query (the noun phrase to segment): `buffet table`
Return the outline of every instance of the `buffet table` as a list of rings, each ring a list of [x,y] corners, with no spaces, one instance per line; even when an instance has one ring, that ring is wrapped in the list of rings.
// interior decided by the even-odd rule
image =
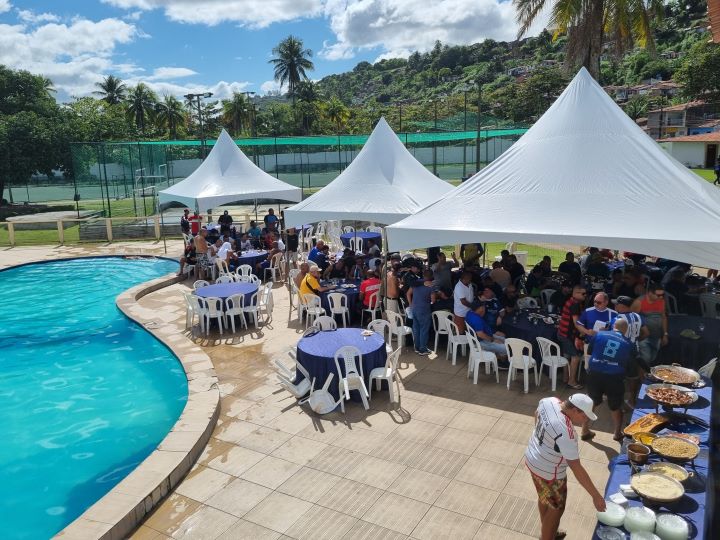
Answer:
[[[710,461],[710,453],[713,437],[711,414],[713,393],[712,381],[705,379],[706,387],[695,390],[699,397],[698,401],[687,409],[688,414],[706,422],[711,427],[707,428],[685,421],[670,423],[666,429],[697,435],[700,439],[700,452],[693,462],[684,465],[687,470],[695,475],[684,482],[685,494],[680,500],[669,504],[650,504],[646,505],[658,513],[670,512],[679,515],[686,519],[689,525],[689,538],[698,540],[712,537],[709,523],[713,510],[713,485]],[[626,452],[626,446],[633,440],[626,437],[620,454],[609,463],[610,475],[605,491],[605,498],[609,499],[610,495],[619,492],[621,484],[629,484],[632,471]],[[650,381],[646,381],[641,388],[636,408],[633,412],[631,422],[636,420],[647,414],[655,412],[655,402],[644,394]],[[628,498],[628,507],[643,505],[639,498]],[[660,461],[656,454],[651,454],[648,463]],[[597,526],[592,539],[598,539]],[[657,432],[662,435],[663,430]]]

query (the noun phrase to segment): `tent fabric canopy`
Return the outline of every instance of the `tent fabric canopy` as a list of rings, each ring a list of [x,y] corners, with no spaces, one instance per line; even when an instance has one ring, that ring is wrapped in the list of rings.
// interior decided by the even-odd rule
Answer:
[[[328,185],[302,202],[284,211],[286,226],[298,226],[323,220],[361,220],[389,224],[413,214],[453,189],[449,183],[436,177],[412,156],[382,117],[362,149],[346,169]]]
[[[498,159],[437,202],[386,229],[389,247],[393,250],[474,242],[513,241],[596,246],[662,257],[711,268],[720,268],[720,192],[670,156],[623,112],[583,67],[562,94],[532,128]]]
[[[223,130],[208,156],[190,176],[165,190],[159,192],[159,203],[179,202],[199,210],[205,210],[240,200],[271,199],[295,202],[302,200],[302,189],[286,183],[268,174],[258,167],[240,150],[227,132]]]

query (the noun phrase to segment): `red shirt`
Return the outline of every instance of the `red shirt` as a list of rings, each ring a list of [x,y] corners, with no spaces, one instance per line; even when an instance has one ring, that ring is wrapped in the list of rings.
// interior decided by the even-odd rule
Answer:
[[[378,290],[379,291],[381,284],[380,278],[375,277],[364,280],[360,286],[360,292],[364,294],[363,299],[363,303],[365,307],[369,307],[370,303],[370,297],[374,294],[379,294]]]

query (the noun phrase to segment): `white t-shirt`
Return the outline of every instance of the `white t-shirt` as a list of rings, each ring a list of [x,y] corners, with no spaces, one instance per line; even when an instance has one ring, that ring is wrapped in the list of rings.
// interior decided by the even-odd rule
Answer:
[[[579,459],[578,439],[571,421],[561,410],[560,406],[561,402],[558,398],[551,397],[540,400],[537,412],[537,419],[535,429],[530,438],[525,455],[527,465],[532,473],[546,480],[550,481],[566,478],[567,461]]]
[[[459,317],[465,317],[470,310],[470,308],[462,304],[461,299],[465,299],[468,303],[472,303],[473,299],[473,290],[471,286],[463,284],[462,281],[458,281],[454,289],[453,295],[454,299],[454,314]]]

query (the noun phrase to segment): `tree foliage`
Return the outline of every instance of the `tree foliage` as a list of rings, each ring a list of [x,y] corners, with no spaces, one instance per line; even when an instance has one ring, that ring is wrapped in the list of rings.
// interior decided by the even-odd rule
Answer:
[[[683,93],[690,98],[703,98],[709,101],[720,101],[720,45],[713,43],[707,43],[699,42],[693,49],[693,54],[689,55],[676,73],[676,79],[684,86]]]

